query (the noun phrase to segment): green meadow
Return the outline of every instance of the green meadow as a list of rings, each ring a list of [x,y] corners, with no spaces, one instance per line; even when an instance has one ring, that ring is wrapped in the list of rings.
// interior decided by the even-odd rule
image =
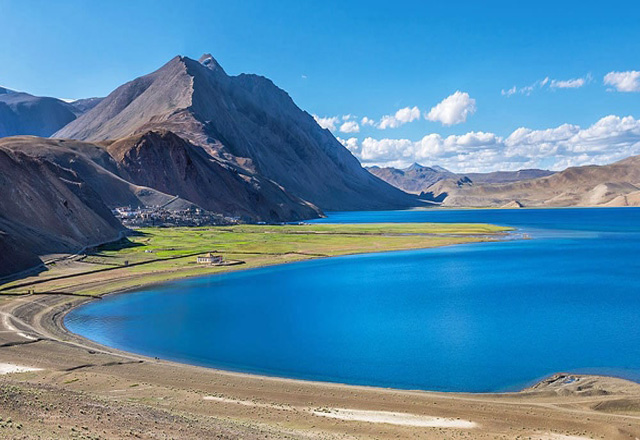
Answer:
[[[395,224],[376,224],[260,225],[242,225],[223,227],[179,228],[144,228],[136,230],[126,240],[102,246],[79,258],[51,263],[47,270],[39,274],[1,286],[1,293],[67,293],[85,295],[97,295],[142,287],[146,285],[188,277],[218,273],[310,259],[352,254],[426,248],[475,242],[499,240],[510,228],[483,224],[421,223]],[[196,263],[197,256],[211,252],[223,256],[225,264],[218,267]]]

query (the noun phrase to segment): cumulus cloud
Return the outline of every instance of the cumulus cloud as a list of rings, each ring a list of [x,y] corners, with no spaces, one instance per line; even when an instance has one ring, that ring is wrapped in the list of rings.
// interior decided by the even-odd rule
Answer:
[[[640,71],[628,71],[620,72],[612,71],[605,75],[603,84],[611,86],[616,90],[620,92],[640,92]]]
[[[359,143],[357,138],[353,137],[347,139],[339,138],[341,137],[336,137],[337,140],[353,154],[357,156],[358,156],[361,150],[361,147]]]
[[[339,129],[340,132],[345,133],[358,133],[360,130],[359,124],[355,121],[352,121],[348,120],[342,124]]]
[[[333,132],[352,133],[358,133],[360,130],[360,126],[356,120],[356,116],[351,114],[347,114],[340,116],[321,117],[316,114],[312,115],[315,120],[322,128],[327,129]],[[364,120],[369,118],[363,118]]]
[[[457,91],[455,93],[446,98],[431,109],[425,118],[431,121],[438,121],[447,126],[459,124],[465,122],[468,116],[472,115],[476,110],[475,99],[470,98],[469,93]]]
[[[369,136],[360,142],[355,138],[340,141],[366,165],[374,165],[404,167],[414,162],[442,165],[446,168],[461,172],[485,172],[499,170],[514,170],[526,168],[542,168],[558,170],[571,166],[590,164],[605,164],[633,155],[640,154],[640,121],[631,116],[623,117],[609,115],[585,129],[571,123],[544,130],[534,130],[522,127],[517,129],[505,138],[492,133],[482,132],[472,132],[444,137],[439,134],[429,134],[417,141],[405,139],[375,139]]]
[[[407,123],[420,119],[421,113],[418,107],[414,106],[415,107],[406,107],[398,110],[395,114],[391,115],[387,115],[383,116],[377,125],[378,129],[396,128]]]
[[[373,126],[375,125],[375,121],[365,116],[361,120],[361,124],[364,126]]]
[[[339,124],[342,119],[336,116],[328,117],[321,117],[316,114],[312,115],[315,120],[322,128],[327,129],[333,132],[336,130],[337,124]]]

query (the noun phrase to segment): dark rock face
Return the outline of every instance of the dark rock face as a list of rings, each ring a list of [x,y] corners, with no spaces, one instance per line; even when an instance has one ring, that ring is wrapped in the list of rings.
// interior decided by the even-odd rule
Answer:
[[[59,131],[53,136],[95,141],[113,140],[154,130],[168,130],[204,149],[208,155],[225,165],[241,168],[255,177],[272,181],[294,195],[328,210],[401,208],[417,204],[416,199],[385,183],[365,171],[356,159],[327,131],[318,126],[309,114],[299,109],[288,95],[266,78],[255,75],[228,76],[211,55],[204,55],[200,62],[184,57],[176,57],[157,71],[121,86],[91,110]]]
[[[0,246],[11,261],[0,261],[0,277],[28,268],[39,262],[38,255],[62,252],[74,252],[85,246],[116,239],[123,227],[94,191],[75,172],[63,168],[45,159],[32,157],[20,152],[0,148],[0,188],[3,195],[0,199]]]
[[[25,93],[12,91],[0,87],[0,137],[19,135],[49,136],[75,119],[76,115],[72,106],[59,99],[46,97],[38,97]]]
[[[272,182],[259,176],[249,174],[244,169],[215,160],[202,147],[196,146],[169,131],[150,131],[145,133],[120,140],[110,145],[108,150],[116,160],[119,172],[122,177],[135,184],[154,188],[164,193],[177,195],[198,205],[206,210],[255,221],[286,221],[317,217],[321,214],[317,208],[288,193]]]
[[[47,161],[74,172],[93,190],[108,207],[128,206],[139,207],[161,205],[174,198],[174,195],[165,194],[155,189],[133,184],[119,176],[118,164],[109,154],[104,147],[89,143],[71,140],[50,139],[27,136],[0,139],[0,148],[16,152]],[[188,208],[189,202],[183,200],[173,204],[176,209]]]

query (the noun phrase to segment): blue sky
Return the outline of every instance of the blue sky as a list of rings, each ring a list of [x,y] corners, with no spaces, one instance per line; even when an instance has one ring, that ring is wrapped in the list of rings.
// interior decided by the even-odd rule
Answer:
[[[265,75],[289,93],[300,107],[321,118],[339,117],[340,121],[322,118],[364,163],[404,165],[416,159],[425,163],[441,163],[458,170],[482,170],[536,166],[560,168],[570,165],[607,162],[631,154],[640,154],[640,128],[635,126],[640,115],[640,65],[640,2],[617,2],[609,7],[599,2],[430,2],[192,1],[61,1],[0,0],[0,85],[38,95],[77,98],[105,95],[122,83],[156,69],[178,53],[195,58],[210,51],[230,74],[249,72]],[[623,138],[588,141],[594,146],[575,145],[588,129],[609,115],[620,119],[604,121],[592,131],[625,131]],[[408,106],[407,111],[381,125],[382,118]],[[532,130],[512,138],[515,130],[522,127]],[[351,133],[339,132],[346,121],[353,123],[344,128]],[[361,122],[366,115],[374,125]],[[436,105],[454,94],[435,111]]]

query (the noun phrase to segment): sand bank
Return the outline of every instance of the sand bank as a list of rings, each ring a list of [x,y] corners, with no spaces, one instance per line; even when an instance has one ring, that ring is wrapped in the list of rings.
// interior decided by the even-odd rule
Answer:
[[[383,439],[409,438],[424,439],[459,438],[536,438],[548,440],[576,440],[586,438],[626,439],[640,437],[640,385],[615,378],[583,376],[572,376],[570,380],[548,380],[520,393],[496,394],[467,394],[406,391],[293,380],[234,373],[158,360],[123,352],[99,345],[67,332],[62,324],[64,314],[87,299],[61,295],[35,295],[24,297],[0,297],[0,312],[5,319],[0,319],[0,363],[40,369],[0,375],[0,404],[3,419],[11,418],[12,424],[2,432],[10,438],[72,438],[81,435],[96,438],[285,438],[316,439],[372,438]]]

